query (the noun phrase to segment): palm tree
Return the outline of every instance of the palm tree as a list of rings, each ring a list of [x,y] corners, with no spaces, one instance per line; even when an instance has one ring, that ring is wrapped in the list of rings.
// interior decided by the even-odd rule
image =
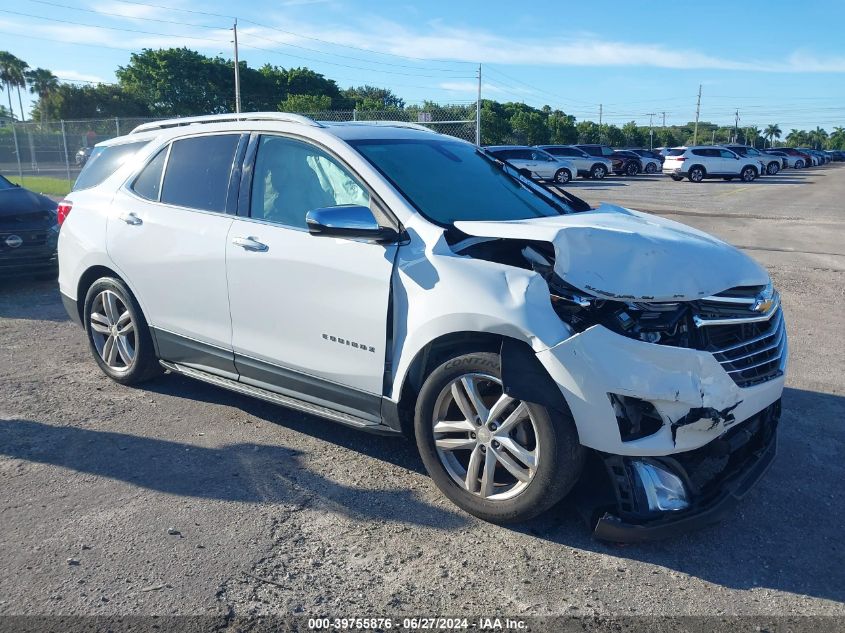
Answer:
[[[825,146],[828,139],[828,134],[824,129],[817,126],[817,128],[810,133],[815,149],[821,149]]]
[[[749,126],[746,130],[746,144],[756,147],[756,141],[761,135],[760,129],[755,126]]]
[[[41,113],[41,121],[43,126],[45,113],[45,101],[58,90],[59,83],[58,79],[49,69],[37,68],[34,70],[29,71],[25,74],[30,86],[30,92],[39,96],[39,109]]]
[[[24,121],[24,116],[21,93],[21,89],[26,87],[25,71],[29,68],[27,63],[6,51],[0,51],[0,79],[5,85],[5,87],[8,92],[9,106],[11,111],[11,91],[12,87],[16,87],[18,91],[19,104],[21,112],[21,121]]]
[[[773,145],[773,139],[780,139],[782,131],[777,124],[771,124],[766,127],[764,132],[764,136],[769,139],[770,147],[774,146]]]

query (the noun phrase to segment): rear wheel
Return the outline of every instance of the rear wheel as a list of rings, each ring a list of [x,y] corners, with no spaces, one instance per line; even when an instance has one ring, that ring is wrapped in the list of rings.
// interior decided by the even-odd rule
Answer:
[[[90,348],[101,370],[112,379],[122,384],[135,384],[150,379],[164,371],[158,363],[147,323],[136,300],[122,281],[115,278],[106,277],[98,280],[90,287],[86,295],[84,309],[84,324]]]
[[[607,174],[607,169],[604,165],[596,164],[591,169],[590,174],[591,178],[600,180],[605,178]]]
[[[770,162],[767,167],[766,171],[768,175],[774,175],[778,173],[780,169],[780,164],[776,162]]]
[[[499,354],[478,352],[454,357],[441,364],[426,379],[418,398],[415,415],[415,429],[418,448],[427,470],[438,488],[459,507],[482,519],[494,522],[507,522],[527,520],[543,512],[562,498],[577,481],[583,466],[586,451],[580,446],[572,415],[507,396],[502,387]]]
[[[804,161],[802,160],[798,160],[795,164],[795,169],[802,169],[804,166]]]
[[[625,167],[625,174],[629,176],[637,176],[640,172],[640,168],[638,164],[632,161],[628,163]]]
[[[658,169],[656,164],[651,162],[646,165],[645,172],[648,174],[652,174],[657,173]]]
[[[572,178],[571,172],[567,169],[559,169],[554,176],[554,182],[560,184],[565,184],[569,182]]]
[[[700,183],[704,179],[705,175],[705,171],[703,167],[698,166],[694,166],[689,170],[688,174],[688,178],[690,182]]]

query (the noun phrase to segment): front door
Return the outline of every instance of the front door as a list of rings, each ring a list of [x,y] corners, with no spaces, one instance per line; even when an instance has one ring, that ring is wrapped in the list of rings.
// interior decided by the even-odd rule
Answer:
[[[258,138],[251,183],[247,217],[236,218],[225,241],[232,324],[232,345],[242,381],[371,419],[377,419],[383,387],[391,278],[397,246],[311,235],[307,230],[306,215],[309,210],[347,204],[370,205],[370,193],[337,158],[311,144],[282,136],[265,135]]]

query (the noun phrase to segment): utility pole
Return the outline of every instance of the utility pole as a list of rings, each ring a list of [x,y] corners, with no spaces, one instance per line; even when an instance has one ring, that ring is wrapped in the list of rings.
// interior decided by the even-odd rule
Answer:
[[[477,105],[476,110],[476,145],[481,146],[481,111],[482,77],[482,67],[479,62],[478,71]]]
[[[733,142],[736,143],[738,142],[738,123],[740,119],[738,109],[737,109],[735,113],[735,120],[734,137]]]
[[[653,148],[653,128],[652,124],[653,120],[653,116],[655,116],[655,113],[649,113],[649,126],[650,144],[649,149],[652,150]]]
[[[699,87],[697,104],[694,131],[693,145],[697,144],[697,138],[699,118],[700,114],[701,94],[702,85],[700,83]]]
[[[240,114],[241,110],[240,80],[238,46],[237,29],[237,19],[235,19],[233,27],[234,41],[234,72],[235,94],[235,112]]]
[[[602,128],[603,104],[599,104],[599,141],[601,144],[603,136]]]
[[[662,117],[662,127],[665,128],[666,126],[666,115],[665,111],[661,113]]]

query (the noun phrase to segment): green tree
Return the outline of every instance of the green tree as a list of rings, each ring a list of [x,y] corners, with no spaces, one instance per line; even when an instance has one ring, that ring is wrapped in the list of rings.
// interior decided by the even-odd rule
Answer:
[[[601,127],[600,142],[604,143],[613,147],[620,147],[626,145],[626,137],[622,130],[617,126],[610,124],[603,124]]]
[[[278,104],[278,110],[282,112],[297,113],[316,113],[330,110],[332,106],[332,101],[330,97],[326,95],[289,94],[286,99]]]
[[[810,138],[814,148],[817,149],[823,149],[826,147],[828,140],[828,133],[824,129],[817,126],[814,130],[810,132]]]
[[[6,89],[9,102],[9,110],[13,112],[11,97],[12,87],[17,89],[21,117],[20,118],[21,122],[25,120],[25,115],[23,110],[21,94],[21,88],[26,88],[26,82],[25,73],[28,68],[28,64],[14,55],[6,51],[0,51],[0,81],[2,81]]]
[[[576,128],[578,136],[578,143],[597,143],[601,142],[601,129],[597,123],[590,121],[581,121],[576,124]]]
[[[50,70],[42,68],[37,68],[33,70],[27,71],[26,75],[30,88],[30,92],[37,95],[40,101],[47,99],[56,92],[59,86],[59,80]],[[44,123],[44,112],[41,110],[41,122]]]
[[[575,123],[575,117],[568,115],[561,111],[555,110],[548,115],[547,121],[547,125],[549,129],[551,143],[560,144],[571,144],[578,142],[578,134]]]
[[[663,147],[674,147],[680,144],[671,127],[666,127],[655,131],[655,145]]]
[[[522,110],[513,114],[510,119],[512,131],[518,142],[530,145],[541,144],[546,144],[549,140],[549,129],[546,124],[546,119],[540,112]]]
[[[622,126],[621,130],[624,137],[624,144],[628,146],[637,147],[648,145],[648,136],[642,132],[636,122],[632,120]]]
[[[400,110],[405,108],[405,101],[390,90],[369,85],[364,85],[357,87],[351,87],[344,91],[343,95],[354,102],[354,108],[361,110]]]
[[[481,141],[482,145],[494,145],[504,143],[508,141],[512,133],[509,117],[507,115],[502,104],[494,101],[486,100],[482,100],[481,115]]]
[[[780,139],[783,131],[779,128],[778,124],[770,124],[765,128],[764,133],[764,137],[768,139],[770,147],[774,146],[774,139]]]
[[[52,120],[97,119],[119,117],[148,117],[152,115],[146,104],[136,95],[127,91],[118,85],[104,84],[81,86],[69,84],[59,84],[55,91],[44,97],[40,98],[33,109],[33,117],[38,117],[43,120]]]

